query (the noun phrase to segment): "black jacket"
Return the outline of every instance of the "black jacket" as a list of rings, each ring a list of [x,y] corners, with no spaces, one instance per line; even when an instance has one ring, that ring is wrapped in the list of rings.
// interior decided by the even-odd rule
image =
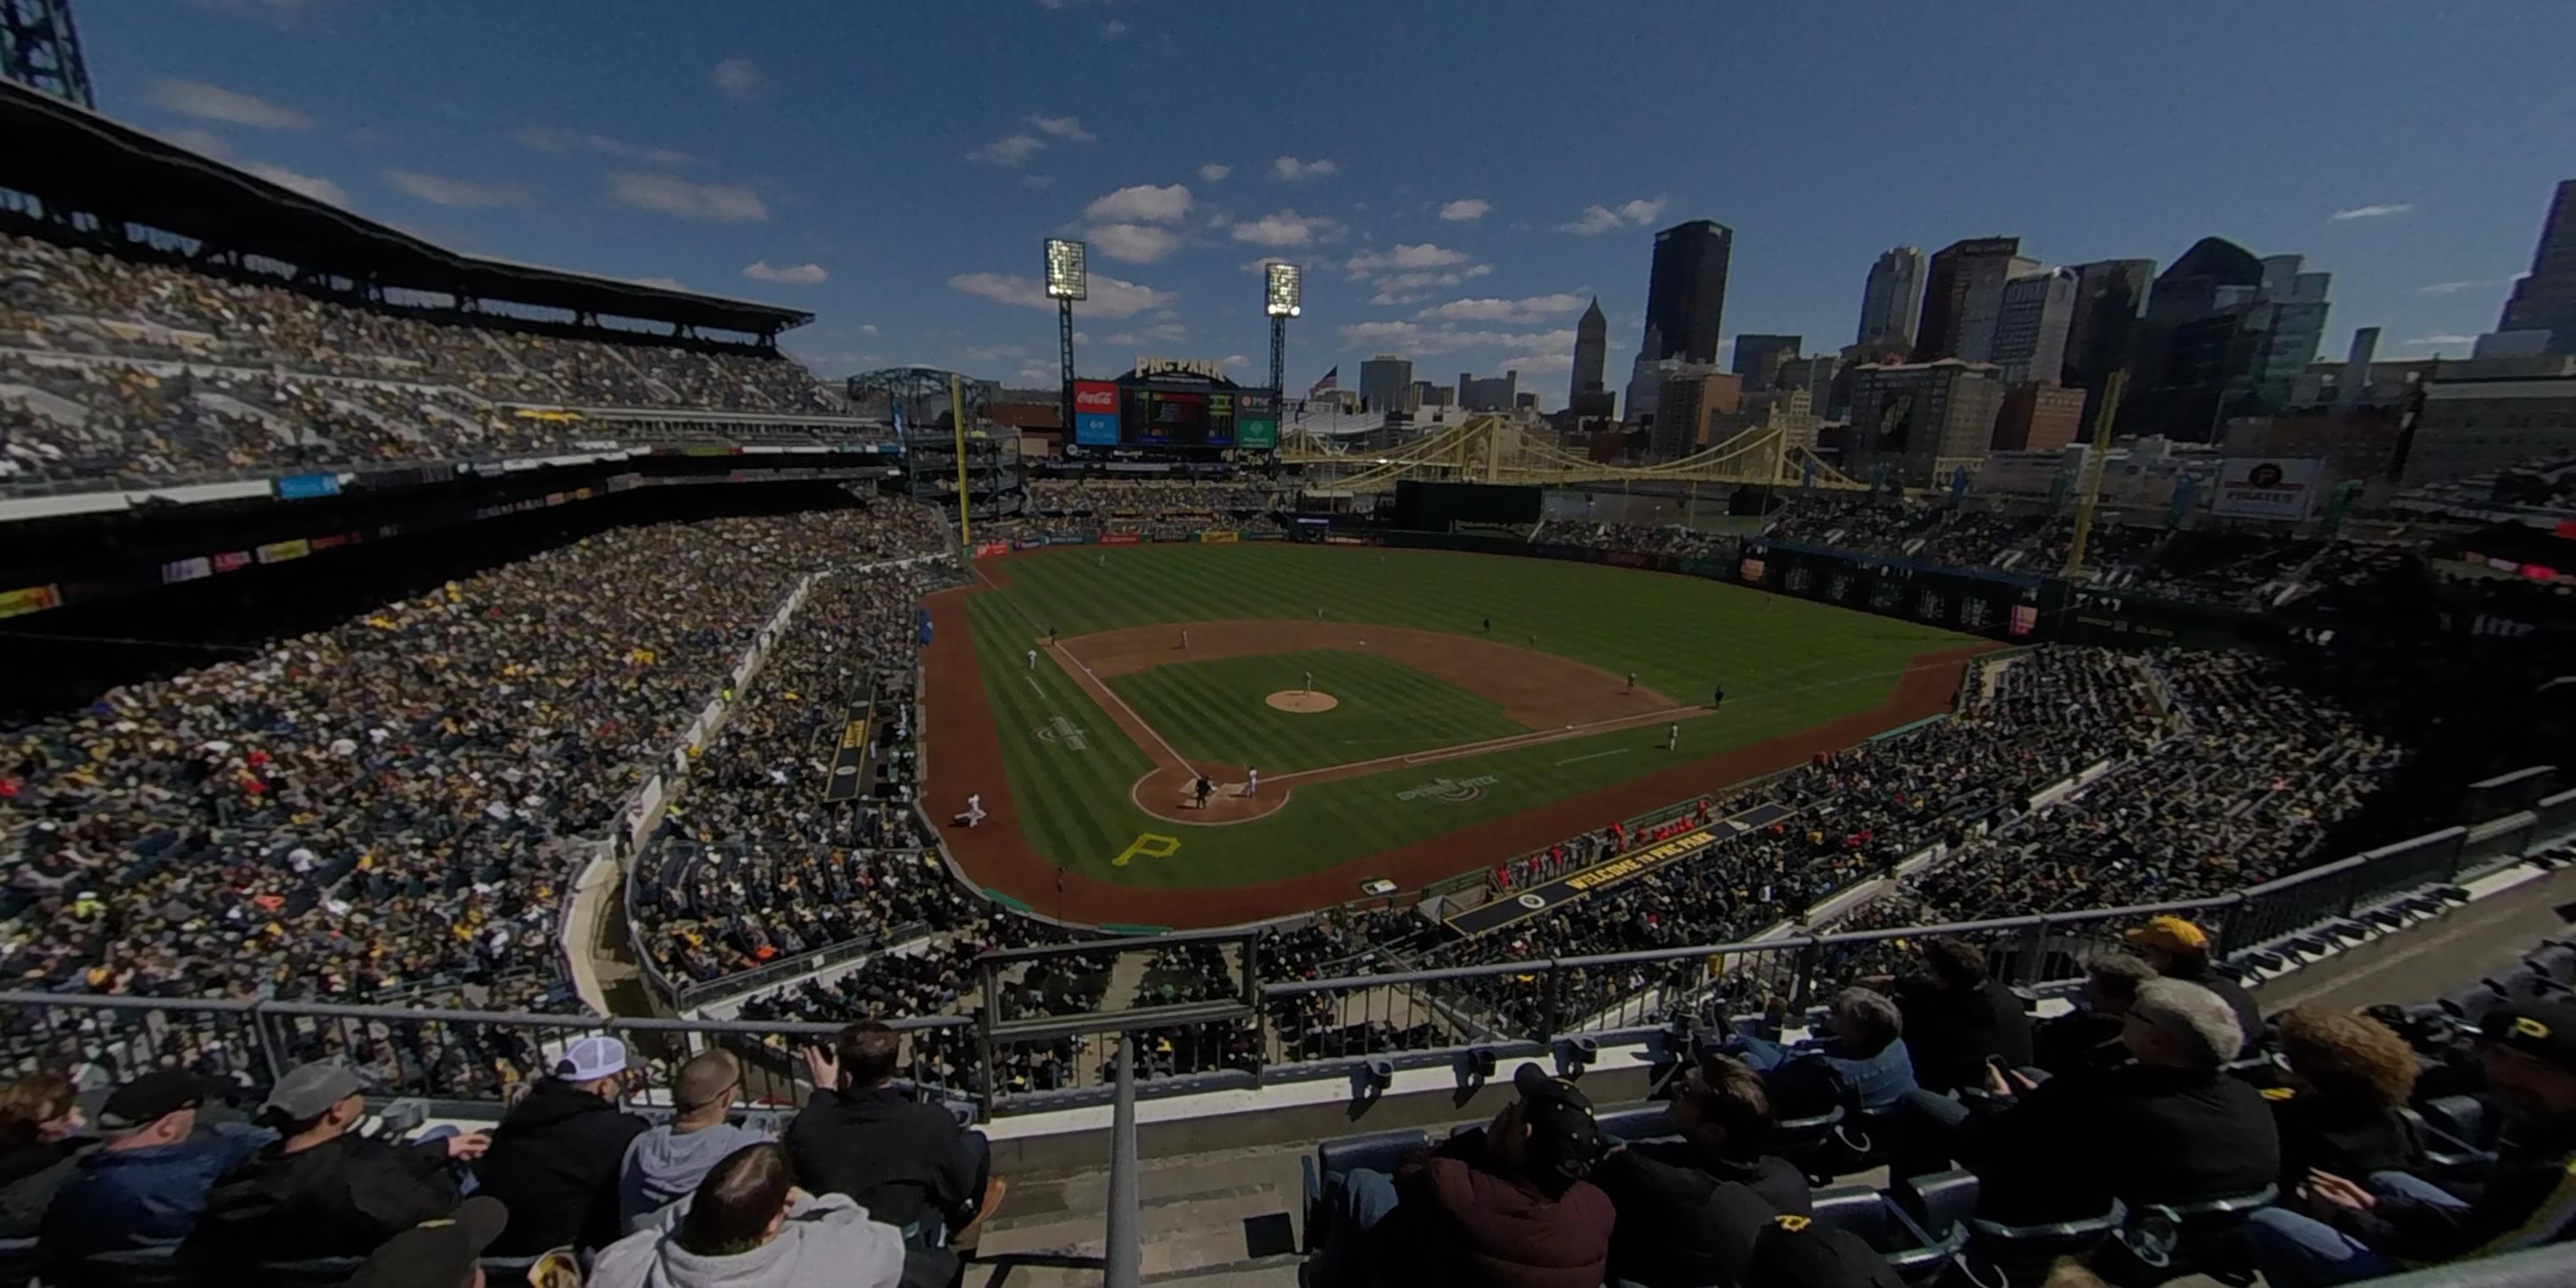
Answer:
[[[31,1142],[0,1157],[0,1239],[28,1238],[37,1235],[43,1216],[55,1193],[73,1175],[79,1156],[100,1143],[95,1138],[78,1138],[50,1144]]]
[[[2508,1129],[2495,1165],[2483,1185],[2449,1187],[2472,1205],[2458,1212],[2402,1197],[2380,1197],[2369,1213],[2337,1212],[2334,1224],[2389,1258],[2414,1264],[2484,1257],[2567,1240],[2576,1233],[2576,1125],[2541,1130],[2517,1125]]]
[[[2412,1125],[2395,1107],[2343,1101],[2308,1090],[2273,1088],[2260,1092],[2272,1111],[2282,1147],[2281,1184],[2286,1195],[2313,1170],[2321,1170],[2360,1183],[2374,1172],[2411,1169],[2420,1158],[2420,1147]]]
[[[329,1257],[366,1256],[399,1233],[452,1212],[461,1199],[456,1179],[447,1166],[444,1140],[408,1148],[347,1134],[292,1155],[281,1154],[281,1144],[271,1144],[219,1180],[189,1244],[190,1252],[234,1266]]]
[[[1918,1085],[1930,1091],[1949,1092],[1986,1087],[1985,1058],[1994,1054],[2016,1069],[2033,1064],[2031,1019],[2008,986],[1994,979],[1973,990],[1946,989],[1929,979],[1899,980],[1893,990]]]
[[[1712,1159],[1686,1142],[1659,1141],[1631,1143],[1610,1156],[1590,1175],[1591,1182],[1608,1196],[1617,1219],[1611,1230],[1610,1277],[1658,1288],[1694,1288],[1703,1282],[1710,1253],[1681,1237],[1718,1187],[1733,1182],[1754,1191],[1773,1212],[1804,1216],[1812,1213],[1812,1194],[1805,1176],[1793,1165],[1770,1155],[1751,1160]]]
[[[2236,1056],[2241,1057],[2259,1048],[2265,1032],[2264,1018],[2256,1001],[2245,988],[2203,962],[2197,965],[2177,960],[2169,970],[2162,972],[2164,977],[2192,983],[2207,989],[2226,1001],[2238,1018],[2243,1034],[2243,1044]]]
[[[622,1113],[606,1099],[550,1078],[540,1083],[501,1120],[488,1150],[475,1167],[480,1192],[502,1200],[511,1211],[508,1226],[488,1251],[494,1256],[529,1256],[564,1246],[599,1248],[621,1237],[617,1183],[627,1145],[647,1128],[641,1119]]]
[[[2275,1181],[2280,1172],[2280,1147],[2270,1108],[2254,1087],[2225,1074],[2133,1065],[2109,1072],[2055,1077],[2000,1103],[1972,1097],[1973,1123],[1966,1153],[1984,1184],[1979,1210],[1990,1218],[2016,1223],[2100,1214],[2115,1196],[2134,1209],[2144,1204],[2193,1202],[2252,1193]]]
[[[987,1160],[947,1110],[914,1101],[891,1085],[871,1090],[816,1090],[783,1136],[799,1186],[816,1195],[844,1193],[868,1210],[872,1219],[901,1228],[916,1228],[932,1213],[955,1227],[970,1218],[981,1199]]]

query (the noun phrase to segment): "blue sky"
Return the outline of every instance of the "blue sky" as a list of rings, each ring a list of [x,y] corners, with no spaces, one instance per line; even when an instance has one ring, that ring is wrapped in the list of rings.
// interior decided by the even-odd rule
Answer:
[[[1055,321],[1035,290],[1043,236],[1070,231],[1092,239],[1093,298],[1077,310],[1083,373],[1113,375],[1139,353],[1232,359],[1249,380],[1267,369],[1257,261],[1272,254],[1310,266],[1287,365],[1292,390],[1382,350],[1410,355],[1424,379],[1518,367],[1551,407],[1562,404],[1575,315],[1596,292],[1610,317],[1614,385],[1637,345],[1652,230],[1705,216],[1737,231],[1725,331],[1801,332],[1811,352],[1849,342],[1865,272],[1881,249],[2006,232],[2052,264],[2131,255],[2167,262],[2208,233],[2334,273],[2331,354],[2362,324],[2386,327],[2383,354],[2465,353],[2528,260],[2552,183],[2576,174],[2576,92],[2561,6],[2480,2],[1802,3],[1459,0],[776,0],[720,4],[633,0],[82,0],[76,11],[102,110],[460,249],[804,307],[819,318],[787,339],[825,375],[918,361],[1018,383],[1052,384]]]

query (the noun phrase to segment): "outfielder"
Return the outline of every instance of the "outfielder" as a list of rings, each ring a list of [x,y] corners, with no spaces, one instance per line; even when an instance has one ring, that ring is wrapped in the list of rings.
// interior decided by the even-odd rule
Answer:
[[[1038,655],[1034,649],[1029,649],[1026,654],[1026,661],[1028,669],[1033,672]]]
[[[1668,726],[1668,734],[1667,751],[1677,750],[1679,729],[1678,723],[1674,722]]]

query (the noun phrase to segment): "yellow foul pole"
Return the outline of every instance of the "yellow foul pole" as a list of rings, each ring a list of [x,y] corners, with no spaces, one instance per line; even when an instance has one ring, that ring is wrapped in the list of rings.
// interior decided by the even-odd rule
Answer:
[[[965,410],[959,376],[952,371],[950,381],[953,445],[956,457],[960,543],[971,551],[971,511],[968,486],[968,475],[964,427]]]
[[[2097,411],[2092,442],[2080,478],[2080,491],[2074,532],[2063,574],[2068,581],[2078,580],[2082,571],[2116,409],[2125,383],[2126,370],[2111,372],[2106,383],[2101,404]]]

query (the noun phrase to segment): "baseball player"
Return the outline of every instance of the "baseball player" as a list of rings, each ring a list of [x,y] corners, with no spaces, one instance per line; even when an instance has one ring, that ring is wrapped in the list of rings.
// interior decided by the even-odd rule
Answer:
[[[1668,726],[1668,737],[1667,750],[1677,750],[1679,729],[1678,721]]]
[[[1244,797],[1251,797],[1257,794],[1259,776],[1257,768],[1247,767],[1247,781],[1243,793]]]
[[[1309,670],[1303,673],[1303,692],[1311,695],[1312,691],[1312,672]]]
[[[1189,647],[1189,633],[1185,630],[1181,630],[1180,635],[1181,647],[1183,651],[1187,651]]]
[[[1214,789],[1211,780],[1202,775],[1197,777],[1194,789],[1198,809],[1204,810],[1207,806]]]
[[[1635,691],[1636,679],[1636,673],[1630,670],[1627,674],[1626,691],[1631,692]]]
[[[970,828],[977,826],[986,815],[980,803],[980,793],[970,795],[964,817],[966,826]]]
[[[1026,652],[1026,661],[1028,669],[1032,671],[1034,670],[1038,654],[1033,648]]]

